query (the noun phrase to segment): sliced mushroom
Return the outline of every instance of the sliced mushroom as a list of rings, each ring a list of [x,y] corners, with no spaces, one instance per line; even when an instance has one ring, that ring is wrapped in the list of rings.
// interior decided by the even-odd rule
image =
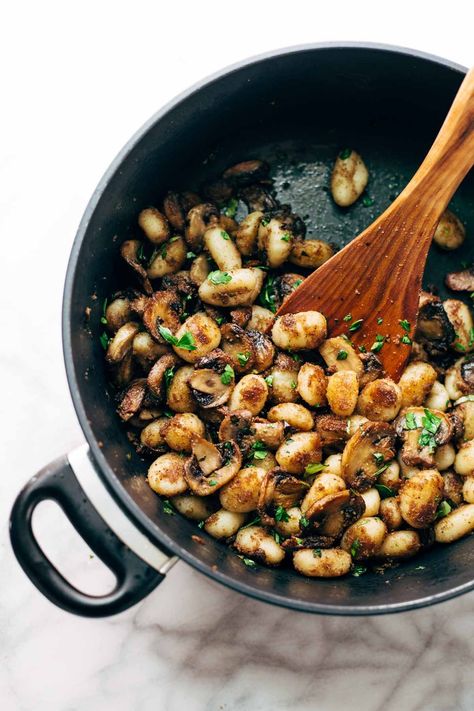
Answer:
[[[420,297],[420,306],[417,323],[416,332],[416,340],[424,349],[429,357],[435,359],[436,362],[445,357],[449,350],[449,346],[455,339],[455,332],[442,303],[439,297],[428,292],[422,291]]]
[[[139,411],[143,403],[146,392],[146,379],[140,378],[132,382],[120,396],[120,401],[117,410],[120,417],[123,421],[127,421]]]
[[[313,535],[305,535],[303,538],[301,535],[295,536],[292,535],[281,543],[282,548],[285,550],[293,551],[305,549],[328,549],[333,547],[335,543],[335,538],[324,535]]]
[[[163,326],[169,329],[173,333],[181,326],[179,316],[181,309],[181,304],[180,300],[175,292],[168,290],[155,292],[149,299],[143,315],[143,323],[151,335],[160,343],[165,342],[159,331],[159,326]]]
[[[363,497],[358,493],[345,488],[345,490],[327,495],[314,503],[305,513],[305,519],[311,523],[307,528],[319,531],[334,538],[340,537],[344,531],[364,514],[366,506]]]
[[[185,228],[185,217],[188,211],[194,206],[200,203],[200,197],[193,193],[187,192],[180,194],[170,191],[166,196],[163,203],[163,207],[166,217],[173,228],[178,232],[183,233]]]
[[[193,395],[200,407],[205,409],[218,407],[226,403],[230,396],[234,382],[233,376],[230,381],[222,382],[222,375],[215,371],[210,369],[198,369],[193,373],[188,382],[192,390]]]
[[[234,323],[228,323],[221,326],[222,343],[221,341],[222,348],[225,353],[230,359],[234,368],[237,373],[243,373],[251,371],[255,364],[255,352],[254,343],[251,335],[240,326]]]
[[[143,243],[138,240],[126,240],[121,246],[120,251],[122,257],[129,266],[134,272],[138,280],[144,291],[148,294],[152,294],[153,290],[145,269],[142,264],[139,258],[140,249],[143,248]]]
[[[226,414],[220,425],[218,435],[220,442],[232,440],[237,442],[242,453],[246,455],[255,440],[253,428],[253,416],[251,412],[247,410],[235,410]]]
[[[239,448],[236,442],[230,441],[215,445],[202,438],[195,438],[192,449],[192,455],[185,463],[185,480],[193,493],[203,496],[211,495],[231,480],[241,468],[242,456]]]
[[[349,370],[355,372],[358,377],[362,376],[364,370],[362,361],[351,344],[341,336],[326,339],[318,349],[327,366],[330,373],[343,370]]]
[[[164,394],[165,372],[177,364],[180,360],[173,354],[165,354],[159,358],[155,364],[152,367],[147,377],[147,385],[151,393],[159,400],[163,399]]]
[[[240,186],[250,185],[267,177],[270,170],[269,164],[262,160],[253,159],[237,163],[225,170],[222,177],[226,181],[231,185]]]
[[[349,431],[350,421],[346,418],[341,417],[331,414],[326,415],[320,415],[315,418],[315,430],[319,433],[324,447],[337,443],[344,442],[350,438],[350,429]]]
[[[199,249],[202,243],[204,234],[209,227],[218,223],[219,219],[219,213],[215,205],[208,203],[201,203],[191,208],[186,217],[186,222],[185,237],[186,241],[193,250]]]
[[[264,334],[256,330],[248,329],[246,332],[251,341],[254,359],[253,370],[261,373],[271,367],[275,356],[275,348],[270,338]]]
[[[263,525],[272,526],[276,524],[275,515],[278,507],[282,507],[286,510],[295,505],[302,497],[309,487],[306,482],[291,475],[279,468],[275,468],[267,473],[262,483],[259,496],[258,510]]]
[[[118,364],[131,352],[134,339],[139,330],[139,325],[134,322],[128,322],[121,327],[110,341],[107,348],[106,359],[109,364]]]
[[[151,335],[145,331],[141,331],[134,336],[132,348],[133,357],[137,360],[144,371],[148,372],[159,357],[169,352],[169,348],[167,344],[159,343],[152,339]]]
[[[368,353],[361,353],[359,357],[362,363],[363,369],[362,373],[359,378],[359,386],[361,390],[369,383],[375,380],[384,378],[384,371],[383,366],[380,360],[376,354],[372,352]]]
[[[419,444],[420,436],[423,426],[423,422],[427,417],[426,413],[428,412],[440,419],[440,424],[433,436],[436,446],[441,446],[446,444],[452,439],[454,431],[452,422],[448,416],[443,412],[439,410],[428,409],[421,407],[409,407],[404,410],[394,423],[397,435],[402,439],[403,445],[400,454],[403,463],[409,466],[420,466],[424,468],[430,468],[435,466],[434,453],[428,445]],[[407,427],[407,422],[416,424],[417,428]]]
[[[272,211],[278,208],[278,202],[269,188],[261,184],[253,184],[239,189],[239,196],[246,204],[250,213],[257,211],[267,212]]]
[[[281,422],[271,422],[263,418],[255,417],[252,423],[252,431],[254,432],[255,440],[260,442],[271,450],[277,450],[283,441],[284,437],[284,424]]]
[[[342,457],[342,475],[347,484],[357,491],[365,491],[373,486],[376,481],[382,462],[389,462],[395,455],[395,430],[391,424],[384,422],[367,422],[362,425],[346,444]]]
[[[252,316],[252,306],[243,306],[237,308],[230,311],[231,322],[242,328],[246,328]]]
[[[465,291],[474,292],[474,264],[466,269],[456,272],[449,273],[446,277],[445,282],[450,289],[454,291]]]
[[[105,313],[106,325],[108,332],[116,333],[122,325],[132,320],[130,303],[130,299],[124,294],[118,292],[113,298],[110,303],[106,306]]]

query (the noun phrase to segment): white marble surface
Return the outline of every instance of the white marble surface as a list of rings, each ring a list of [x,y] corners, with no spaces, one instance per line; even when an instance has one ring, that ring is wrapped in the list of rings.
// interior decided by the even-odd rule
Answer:
[[[60,313],[62,283],[69,250],[81,213],[100,175],[129,135],[160,105],[198,78],[242,57],[276,47],[317,40],[367,39],[417,47],[469,64],[472,60],[472,4],[454,0],[449,5],[452,14],[440,13],[425,21],[426,3],[400,2],[389,10],[378,2],[324,4],[296,1],[290,4],[242,2],[224,7],[211,2],[162,4],[147,2],[46,2],[17,2],[2,11],[0,46],[2,90],[0,169],[0,226],[2,238],[0,269],[1,372],[2,376],[0,510],[1,518],[0,585],[0,708],[4,711],[235,711],[297,710],[338,711],[342,708],[370,711],[471,711],[474,707],[474,593],[433,608],[390,617],[366,619],[321,618],[273,608],[226,590],[179,562],[162,585],[137,607],[108,620],[83,620],[56,609],[35,590],[16,564],[8,544],[6,520],[15,493],[40,466],[83,441],[67,391],[61,356]],[[111,580],[87,550],[75,545],[75,537],[51,504],[38,511],[37,529],[45,546],[74,581],[97,593]]]

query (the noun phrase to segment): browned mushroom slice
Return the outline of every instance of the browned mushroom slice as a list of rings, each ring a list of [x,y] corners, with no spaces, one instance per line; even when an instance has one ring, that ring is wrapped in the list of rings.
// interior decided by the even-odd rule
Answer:
[[[191,208],[186,217],[185,241],[190,245],[191,249],[196,250],[200,248],[204,234],[209,227],[219,221],[219,213],[215,205],[208,203],[202,203]]]
[[[275,525],[276,521],[275,516],[279,507],[281,507],[286,510],[295,505],[302,497],[309,487],[308,483],[296,477],[285,472],[278,467],[268,471],[262,483],[259,496],[258,510],[261,520],[264,525],[271,526]]]
[[[350,436],[349,427],[349,421],[345,418],[330,414],[325,415],[320,415],[315,417],[315,429],[319,434],[321,438],[323,447],[348,440]]]
[[[171,354],[166,354],[160,357],[150,370],[147,377],[147,384],[149,389],[153,396],[161,400],[164,395],[165,372],[170,368],[171,368],[179,362],[178,357],[170,353]]]
[[[278,207],[278,203],[268,188],[260,184],[256,184],[245,187],[242,187],[239,192],[239,196],[247,205],[249,212],[253,212],[257,211],[266,213],[274,211]]]
[[[284,302],[303,281],[303,277],[301,275],[293,273],[283,274],[276,282],[278,292],[280,297],[280,303],[277,305],[280,306]]]
[[[147,294],[153,294],[153,289],[147,275],[146,271],[139,258],[140,251],[143,247],[143,243],[138,240],[126,240],[121,246],[120,251],[122,257],[135,273],[142,287]]]
[[[236,308],[230,311],[230,316],[233,323],[242,328],[246,327],[252,316],[252,306],[244,306],[242,307]]]
[[[165,342],[159,331],[159,326],[163,326],[174,332],[178,330],[181,325],[179,317],[181,310],[181,304],[180,300],[175,292],[168,290],[155,292],[149,299],[143,315],[143,323],[149,332],[157,341],[161,343]]]
[[[312,529],[321,530],[321,532],[334,538],[339,538],[345,530],[362,516],[366,508],[364,500],[361,495],[356,492],[347,489],[342,491],[330,494],[316,501],[308,510],[305,515],[304,522],[310,524],[301,527],[303,531],[307,529],[311,531]]]
[[[362,374],[360,375],[359,382],[359,389],[361,390],[370,382],[384,377],[384,371],[382,363],[375,353],[369,352],[371,353],[361,353],[359,357],[362,362],[363,368]]]
[[[252,430],[255,436],[255,441],[259,441],[269,449],[276,451],[283,441],[285,427],[283,422],[270,422],[264,418],[254,417],[252,425]]]
[[[467,291],[474,292],[474,264],[468,268],[458,272],[454,272],[447,274],[445,281],[446,285],[453,291]]]
[[[192,449],[194,454],[185,462],[185,479],[192,492],[201,496],[211,495],[231,480],[241,468],[242,456],[237,443],[232,441],[222,443],[216,446],[201,438],[195,438]]]
[[[470,392],[474,391],[474,355],[472,354],[467,356],[466,356],[460,366],[460,371],[462,379],[467,385]]]
[[[251,412],[247,410],[235,410],[225,415],[220,425],[218,435],[220,441],[224,442],[229,440],[233,440],[237,442],[242,453],[246,455],[250,449],[255,439],[253,428],[253,417]]]
[[[400,454],[404,463],[409,466],[420,466],[424,468],[435,467],[434,453],[435,447],[446,444],[453,438],[454,430],[453,422],[447,414],[438,410],[415,407],[410,407],[403,410],[394,423],[397,435],[402,439],[403,444]],[[425,423],[430,427],[425,443],[422,433]],[[428,437],[431,432],[432,438]]]
[[[448,352],[450,344],[455,340],[455,332],[441,301],[438,296],[422,291],[420,297],[420,308],[418,316],[416,331],[416,338],[430,356],[436,357]]]
[[[310,535],[303,537],[293,536],[281,542],[280,544],[284,550],[288,550],[292,551],[302,549],[311,548],[316,550],[329,548],[333,547],[336,541],[334,537],[323,535]]]
[[[275,355],[275,348],[270,338],[259,331],[249,329],[246,332],[252,343],[254,359],[253,370],[260,372],[267,370],[272,365]]]
[[[118,387],[123,387],[131,381],[134,374],[134,364],[132,351],[130,350],[125,355],[121,361],[111,364],[109,371],[112,382]]]
[[[127,354],[131,352],[134,338],[139,330],[139,325],[134,322],[128,322],[121,327],[109,342],[106,354],[106,359],[109,364],[118,364],[124,359]]]
[[[342,475],[348,486],[358,491],[364,491],[370,488],[376,481],[380,469],[384,462],[390,461],[395,456],[395,429],[388,422],[365,422],[347,442],[342,455]]]
[[[232,364],[236,372],[241,373],[248,372],[254,367],[255,361],[255,352],[252,338],[247,331],[234,323],[223,324],[221,328],[222,339],[221,344],[223,350],[232,360]]]
[[[209,199],[211,202],[222,206],[223,204],[228,202],[233,197],[234,189],[232,185],[227,181],[223,179],[218,179],[205,185],[202,191],[205,198]]]
[[[185,228],[185,217],[189,210],[200,202],[199,196],[190,192],[186,192],[181,194],[171,191],[167,193],[163,203],[164,212],[169,222],[176,231],[183,233]]]
[[[230,381],[226,377],[224,383],[222,379],[224,376],[209,368],[195,370],[188,382],[193,394],[193,396],[200,407],[205,409],[218,407],[226,403],[230,396],[234,383],[234,378],[230,376]]]
[[[130,303],[130,307],[132,312],[140,317],[143,317],[143,314],[148,303],[148,296],[137,291],[134,294],[132,299]]]
[[[261,160],[254,159],[241,162],[234,165],[225,170],[223,174],[223,179],[232,185],[239,186],[249,185],[259,181],[267,177],[270,170],[269,164]]]
[[[120,396],[120,401],[117,410],[120,417],[123,421],[127,421],[139,411],[143,403],[146,392],[146,379],[141,378],[132,382]]]

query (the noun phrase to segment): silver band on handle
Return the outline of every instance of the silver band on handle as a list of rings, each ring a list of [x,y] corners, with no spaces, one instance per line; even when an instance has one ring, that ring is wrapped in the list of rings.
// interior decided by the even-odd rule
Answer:
[[[177,556],[168,556],[151,542],[130,520],[115,501],[101,480],[89,456],[89,446],[85,443],[67,455],[70,466],[89,500],[108,526],[124,544],[151,567],[163,574],[167,573],[179,559]]]

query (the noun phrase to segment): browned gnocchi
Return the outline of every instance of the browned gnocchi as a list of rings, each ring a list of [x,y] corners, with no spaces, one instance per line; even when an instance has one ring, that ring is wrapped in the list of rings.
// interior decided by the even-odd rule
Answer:
[[[231,547],[247,567],[292,565],[299,574],[314,578],[360,576],[372,565],[390,566],[421,553],[427,541],[445,544],[474,532],[474,331],[472,311],[465,302],[422,292],[411,358],[398,383],[387,377],[377,353],[385,341],[357,349],[351,341],[349,323],[345,334],[333,336],[325,314],[313,311],[278,316],[278,308],[307,275],[332,256],[335,247],[318,239],[309,239],[302,219],[279,201],[272,190],[268,164],[253,159],[228,168],[216,184],[204,190],[205,199],[194,193],[168,193],[160,207],[146,207],[137,216],[137,238],[124,241],[119,249],[131,281],[103,304],[101,341],[119,415],[139,455],[147,462],[149,487],[161,497],[163,514],[179,514],[203,529],[203,542],[211,537]],[[338,155],[331,178],[331,194],[337,205],[348,209],[364,192],[369,176],[362,157],[348,148]],[[463,242],[466,232],[458,217],[446,211],[433,238],[442,249],[453,250]]]

